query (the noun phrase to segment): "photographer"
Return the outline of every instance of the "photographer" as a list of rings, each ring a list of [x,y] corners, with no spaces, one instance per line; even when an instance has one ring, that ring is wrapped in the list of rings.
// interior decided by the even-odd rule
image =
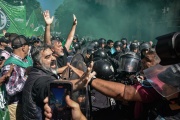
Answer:
[[[57,74],[57,68],[58,68],[56,59],[50,46],[46,45],[42,46],[36,47],[32,53],[32,58],[34,62],[33,67],[30,72],[29,71],[28,77],[24,86],[22,98],[23,108],[23,118],[27,120],[37,119],[40,120],[45,118],[44,113],[44,105],[43,101],[48,95],[48,87],[51,82],[58,79],[61,80]],[[91,76],[90,71],[91,73],[91,67],[84,75],[84,76],[79,79],[73,80],[69,80],[73,85],[73,89],[74,91],[80,88],[85,88],[83,87],[87,85],[88,78],[89,80]]]

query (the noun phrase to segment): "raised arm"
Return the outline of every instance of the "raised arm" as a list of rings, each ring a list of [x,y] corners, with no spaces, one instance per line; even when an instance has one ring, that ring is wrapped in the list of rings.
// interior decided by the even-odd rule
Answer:
[[[52,16],[51,18],[50,15],[49,10],[46,10],[46,12],[45,10],[43,14],[45,23],[46,24],[45,27],[44,40],[46,41],[44,41],[47,45],[51,45],[51,39],[50,26],[52,24],[54,17]]]
[[[75,15],[73,13],[73,19],[74,19],[72,27],[67,39],[66,43],[65,44],[66,49],[69,50],[71,43],[72,43],[75,32],[77,24],[77,20]]]

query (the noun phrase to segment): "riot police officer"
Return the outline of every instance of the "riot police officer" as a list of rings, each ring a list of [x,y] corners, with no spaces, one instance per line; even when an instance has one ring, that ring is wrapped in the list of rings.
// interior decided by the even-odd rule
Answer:
[[[110,97],[108,97],[99,92],[95,89],[91,88],[90,92],[91,97],[92,111],[92,119],[95,120],[100,120],[119,119],[120,116],[119,115],[117,112],[116,105],[116,103],[114,99]],[[96,73],[96,77],[104,79],[108,81],[110,81],[114,80],[114,69],[112,65],[108,60],[105,51],[101,49],[99,49],[93,54],[93,58],[94,64],[93,69]]]
[[[122,52],[124,53],[129,52],[129,48],[127,47],[128,43],[127,38],[123,38],[120,40],[123,45]]]
[[[122,48],[123,50],[123,44],[119,41],[115,41],[114,45],[115,51],[113,55],[111,56],[117,60],[119,60],[119,58],[122,54],[123,56]]]

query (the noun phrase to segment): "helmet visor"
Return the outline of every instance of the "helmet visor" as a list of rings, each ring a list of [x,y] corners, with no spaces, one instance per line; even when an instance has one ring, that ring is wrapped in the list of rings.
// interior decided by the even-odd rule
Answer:
[[[120,63],[121,71],[132,73],[133,72],[137,72],[139,67],[139,59],[128,57],[121,57],[120,59]]]

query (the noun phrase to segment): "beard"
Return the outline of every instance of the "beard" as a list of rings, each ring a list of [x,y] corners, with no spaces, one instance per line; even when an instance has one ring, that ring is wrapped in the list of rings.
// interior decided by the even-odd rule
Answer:
[[[64,53],[63,52],[58,55],[60,56],[64,56]]]
[[[50,65],[50,66],[48,66],[43,63],[41,63],[43,69],[47,70],[48,71],[54,73],[52,74],[57,74],[57,67],[58,69],[57,65],[57,61],[55,60],[56,61],[52,61]],[[52,65],[55,64],[56,66],[56,68],[51,68],[51,65]]]
[[[64,52],[55,52],[54,50],[54,54],[60,56],[64,56]]]

